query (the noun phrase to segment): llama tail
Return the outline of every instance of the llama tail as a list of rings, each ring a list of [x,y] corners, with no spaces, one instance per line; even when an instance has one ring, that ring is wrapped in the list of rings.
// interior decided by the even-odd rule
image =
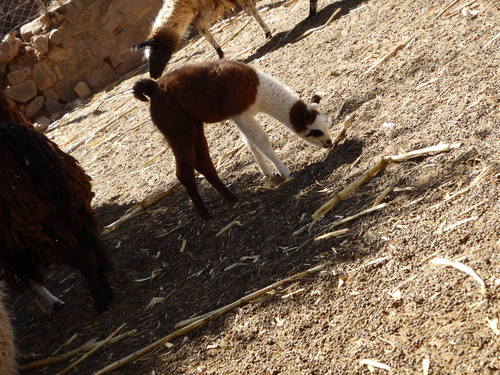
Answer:
[[[149,79],[141,79],[135,83],[133,87],[133,91],[135,98],[136,98],[142,101],[148,101],[147,97],[152,98],[159,92],[159,87],[156,81]]]

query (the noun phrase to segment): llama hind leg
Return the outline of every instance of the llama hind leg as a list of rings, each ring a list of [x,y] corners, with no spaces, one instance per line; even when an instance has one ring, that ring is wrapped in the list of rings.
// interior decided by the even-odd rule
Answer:
[[[201,217],[207,220],[211,216],[208,212],[200,196],[196,185],[195,174],[194,172],[196,163],[196,154],[194,140],[193,138],[193,144],[182,144],[171,145],[174,152],[176,163],[176,175],[178,179],[182,184],[186,190],[193,204]]]
[[[206,28],[198,26],[198,30],[203,37],[209,42],[216,51],[218,55],[219,59],[224,57],[224,53],[219,45],[211,33]]]
[[[200,126],[196,134],[196,160],[195,169],[204,176],[211,185],[226,199],[230,201],[237,201],[237,197],[230,191],[220,179],[211,159],[207,142],[202,126]]]
[[[310,8],[309,17],[313,17],[317,12],[317,0],[310,0]]]
[[[233,118],[239,129],[252,144],[271,162],[278,172],[283,178],[288,178],[291,174],[291,172],[276,155],[272,147],[268,136],[257,121],[252,116],[247,116],[241,117]],[[259,163],[259,160],[255,160]]]
[[[248,6],[244,7],[245,12],[253,17],[257,22],[263,31],[267,40],[269,38],[273,35],[272,34],[269,28],[260,15],[254,4],[254,6]]]

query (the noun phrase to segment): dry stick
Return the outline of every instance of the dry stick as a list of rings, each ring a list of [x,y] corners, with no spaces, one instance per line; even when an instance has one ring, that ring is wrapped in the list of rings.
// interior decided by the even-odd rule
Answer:
[[[305,32],[296,38],[295,41],[298,41],[310,35],[315,32],[320,30],[328,26],[333,20],[340,12],[342,9],[343,8],[338,8],[330,17],[324,24],[318,27],[310,29]]]
[[[381,209],[386,207],[389,203],[384,203],[365,209],[361,211],[356,214],[349,216],[334,222],[333,223],[328,225],[327,230],[330,230],[336,227],[346,223],[354,220],[362,216],[367,214]]]
[[[457,4],[460,0],[454,0],[437,15],[432,21],[436,21],[438,19],[447,11],[452,7]]]
[[[277,282],[269,286],[252,293],[222,308],[218,309],[186,326],[180,329],[133,353],[128,356],[117,361],[94,373],[94,375],[103,375],[122,367],[127,364],[132,362],[157,349],[162,347],[166,343],[170,341],[174,338],[185,334],[201,326],[231,310],[241,305],[249,302],[260,296],[285,284],[302,278],[308,275],[318,272],[326,267],[328,264],[322,264]]]
[[[283,4],[284,7],[289,7],[298,1],[299,0],[290,0],[284,3]]]
[[[92,349],[70,365],[55,375],[65,375],[90,356],[101,348],[105,346],[112,338],[116,336],[119,331],[126,326],[126,323],[125,323],[121,325],[110,334],[106,339],[102,341],[97,345],[92,348]]]
[[[27,364],[21,365],[20,368],[21,371],[26,371],[31,369],[45,367],[49,365],[65,361],[66,359],[71,358],[81,352],[89,350],[103,342],[104,340],[97,342],[94,341],[88,342],[81,346],[58,356],[54,356],[35,361]],[[135,329],[115,337],[108,342],[108,344],[113,344],[127,337],[135,335],[138,332]]]
[[[109,225],[105,226],[102,233],[106,234],[116,229],[120,226],[125,222],[136,216],[140,213],[154,205],[166,197],[174,193],[180,186],[180,182],[176,182],[167,190],[159,193],[143,201],[136,204],[127,210],[126,213],[117,220]]]
[[[398,51],[399,51],[404,48],[409,44],[415,39],[415,35],[413,35],[407,39],[403,42],[399,44],[395,47],[387,54],[372,65],[369,69],[364,72],[364,74],[368,74],[375,70],[378,66],[385,62],[396,55]]]
[[[336,205],[347,198],[356,190],[388,165],[392,163],[404,161],[424,155],[428,153],[436,153],[447,152],[460,147],[460,143],[455,143],[451,144],[442,144],[397,155],[383,157],[374,165],[362,175],[338,193],[332,198],[324,204],[312,215],[313,223],[317,221],[328,212],[333,209]]]

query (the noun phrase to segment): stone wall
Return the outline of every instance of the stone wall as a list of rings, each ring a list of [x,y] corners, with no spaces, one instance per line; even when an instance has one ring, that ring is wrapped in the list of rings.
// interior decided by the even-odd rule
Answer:
[[[26,116],[36,122],[47,123],[60,117],[66,104],[76,99],[89,97],[92,91],[102,88],[142,63],[142,55],[131,50],[132,45],[142,40],[147,36],[152,21],[161,6],[161,0],[72,0],[54,9],[30,23],[21,27],[19,32],[8,34],[0,44],[0,80],[5,88],[4,92]]]

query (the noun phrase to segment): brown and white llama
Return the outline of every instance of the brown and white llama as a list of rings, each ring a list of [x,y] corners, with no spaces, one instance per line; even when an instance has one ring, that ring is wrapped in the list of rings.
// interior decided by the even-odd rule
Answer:
[[[150,79],[142,79],[136,82],[133,89],[136,98],[143,101],[150,99],[150,111],[153,122],[163,134],[173,151],[176,162],[176,176],[185,187],[194,205],[202,217],[207,218],[209,215],[196,188],[194,169],[200,172],[222,196],[229,200],[236,200],[235,195],[229,191],[219,178],[210,157],[203,127],[203,123],[213,123],[231,119],[236,123],[244,142],[253,155],[261,172],[270,179],[274,174],[266,161],[271,163],[283,179],[289,177],[291,172],[276,155],[265,132],[255,118],[258,112],[266,113],[285,125],[289,130],[310,144],[320,147],[332,147],[332,140],[328,132],[331,125],[331,119],[317,111],[320,96],[314,95],[312,103],[306,104],[300,99],[298,94],[274,78],[243,63],[224,59],[211,62],[186,65],[165,75],[157,82]]]
[[[14,336],[9,315],[4,302],[4,297],[1,282],[0,285],[0,374],[5,375],[16,375],[18,374],[15,356]]]
[[[135,45],[134,49],[146,48],[145,55],[149,62],[150,76],[155,79],[160,77],[171,56],[179,45],[191,22],[214,48],[221,59],[224,55],[222,49],[208,29],[215,22],[237,6],[241,6],[249,15],[253,16],[263,31],[266,38],[271,37],[271,31],[262,19],[256,7],[256,0],[164,0],[163,5],[153,23],[148,39]]]

